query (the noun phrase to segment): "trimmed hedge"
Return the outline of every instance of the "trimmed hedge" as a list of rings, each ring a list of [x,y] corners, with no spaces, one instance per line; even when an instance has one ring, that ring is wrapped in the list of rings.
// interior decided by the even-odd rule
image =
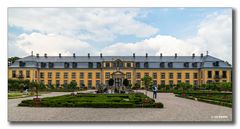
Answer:
[[[196,97],[197,99],[197,101],[207,102],[208,103],[220,105],[230,107],[232,107],[232,98],[226,99],[216,98],[214,97],[219,97],[219,94],[216,95],[218,96],[213,96],[213,94],[210,95],[212,95],[211,97],[207,96],[201,96],[201,95],[200,93],[198,97],[195,93],[194,95],[190,94],[184,94],[186,95],[180,94],[175,94],[176,97],[181,97],[193,100],[195,100]],[[226,94],[221,94],[224,95]],[[230,96],[232,96],[231,94]]]
[[[86,94],[68,95],[53,97],[51,97],[43,98],[40,103],[40,107],[85,107],[104,108],[133,108],[138,107],[157,108],[163,108],[163,104],[161,103],[155,103],[155,100],[152,99],[142,93],[134,93],[136,94],[130,93],[132,94]],[[18,105],[21,106],[33,106],[34,104],[32,100],[24,100]]]

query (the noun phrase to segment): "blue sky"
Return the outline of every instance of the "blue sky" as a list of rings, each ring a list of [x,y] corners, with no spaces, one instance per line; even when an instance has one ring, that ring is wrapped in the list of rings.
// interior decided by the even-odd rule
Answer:
[[[18,55],[25,56],[29,54],[31,50],[37,53],[44,53],[41,51],[45,50],[47,53],[54,54],[62,52],[67,55],[74,51],[80,55],[84,55],[90,51],[94,54],[98,54],[101,52],[111,55],[118,55],[116,54],[128,55],[134,52],[137,53],[143,54],[143,52],[153,51],[155,52],[149,54],[157,55],[161,50],[167,54],[173,53],[179,44],[185,44],[191,47],[182,49],[187,52],[180,53],[187,55],[191,54],[190,50],[199,54],[207,50],[214,55],[215,55],[231,62],[231,56],[224,56],[224,54],[231,52],[232,42],[230,31],[226,28],[231,26],[231,8],[52,8],[9,8],[8,13],[8,26],[9,40],[9,48],[15,48],[19,50],[15,51],[9,51],[9,56]],[[208,39],[211,37],[202,32],[205,31],[214,37],[218,37],[217,33],[221,39],[217,39],[219,43],[228,46],[224,53],[219,52],[213,48],[216,44],[213,39]],[[114,50],[116,46],[121,47],[137,46],[134,48],[130,48],[131,52],[120,53]],[[147,44],[149,49],[143,50],[136,49],[141,44]],[[38,47],[44,46],[45,42],[50,45],[49,49],[41,49]],[[165,47],[173,47],[173,51],[162,49]],[[152,45],[160,48],[152,50],[151,44]],[[226,32],[228,37],[222,37],[224,31]],[[167,42],[171,42],[170,46],[167,45]],[[220,28],[215,26],[219,24]],[[152,43],[148,43],[148,41],[152,41]],[[164,40],[166,43],[162,43]]]

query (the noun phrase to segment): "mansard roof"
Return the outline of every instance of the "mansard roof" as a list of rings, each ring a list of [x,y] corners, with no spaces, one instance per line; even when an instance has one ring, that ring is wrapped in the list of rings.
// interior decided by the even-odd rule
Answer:
[[[114,61],[119,60],[123,61],[138,62],[140,63],[140,68],[144,67],[145,66],[141,63],[148,62],[149,64],[149,68],[159,68],[159,63],[163,62],[167,65],[166,63],[172,62],[173,63],[173,67],[171,68],[184,68],[184,67],[183,63],[187,62],[191,64],[189,64],[189,68],[192,68],[192,63],[197,63],[197,68],[209,68],[213,67],[213,62],[219,62],[219,66],[217,67],[226,68],[231,68],[231,65],[224,61],[215,57],[208,55],[204,55],[206,56],[146,56],[101,56],[73,56],[60,56],[62,57],[56,56],[46,56],[48,57],[42,56],[29,56],[22,58],[18,60],[13,64],[9,67],[17,67],[20,61],[23,62],[28,62],[30,68],[35,66],[35,64],[43,62],[43,63],[47,63],[51,62],[56,63],[62,63],[67,62],[71,63],[73,62],[85,64],[84,68],[86,65],[86,63],[90,62],[97,63],[95,62]]]

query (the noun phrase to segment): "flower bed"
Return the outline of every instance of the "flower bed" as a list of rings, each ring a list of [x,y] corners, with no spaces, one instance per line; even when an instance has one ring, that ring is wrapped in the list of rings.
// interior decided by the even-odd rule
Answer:
[[[133,93],[131,94],[87,94],[67,95],[54,97],[50,97],[41,99],[41,101],[39,105],[41,107],[85,107],[104,108],[139,108],[143,107],[152,108],[163,108],[163,104],[161,103],[155,103],[155,101],[147,96],[141,93]],[[21,106],[34,106],[34,104],[33,100],[24,100],[18,105]]]

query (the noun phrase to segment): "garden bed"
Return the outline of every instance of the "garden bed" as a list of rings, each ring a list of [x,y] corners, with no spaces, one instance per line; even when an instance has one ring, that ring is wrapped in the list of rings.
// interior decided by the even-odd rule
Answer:
[[[230,107],[232,107],[232,93],[215,92],[211,92],[207,91],[209,92],[178,92],[176,93],[175,91],[175,96],[180,97],[181,97],[194,100],[205,102],[209,103],[214,104]]]
[[[152,99],[142,93],[121,94],[86,94],[80,93],[82,94],[72,95],[67,95],[54,97],[50,97],[41,99],[41,101],[39,105],[41,107],[84,107],[103,108],[140,108],[144,107],[149,108],[163,108],[163,104],[161,103],[157,103]],[[34,104],[33,100],[24,100],[18,105],[21,106],[29,106],[33,108]]]

